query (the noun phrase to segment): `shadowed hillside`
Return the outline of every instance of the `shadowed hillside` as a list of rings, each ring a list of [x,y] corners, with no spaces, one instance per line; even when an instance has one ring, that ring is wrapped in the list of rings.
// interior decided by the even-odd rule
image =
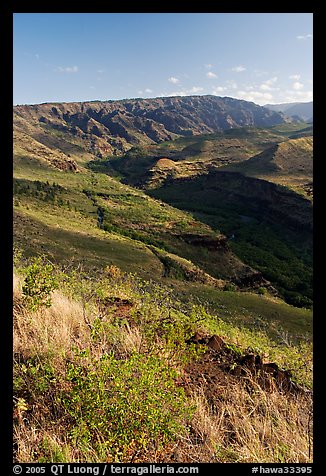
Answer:
[[[142,274],[149,273],[158,261],[158,277],[183,279],[214,283],[228,281],[241,289],[266,287],[273,294],[277,286],[289,302],[301,305],[311,305],[310,277],[306,278],[304,286],[298,283],[300,255],[304,246],[303,265],[310,266],[310,239],[305,237],[297,250],[292,228],[298,226],[309,231],[311,227],[311,209],[284,189],[274,187],[265,179],[283,183],[280,171],[284,169],[286,184],[297,188],[304,195],[310,194],[312,138],[288,139],[307,130],[306,124],[288,124],[279,116],[251,103],[224,98],[207,96],[142,100],[55,104],[14,107],[14,116],[15,232],[16,239],[31,253],[47,249],[53,258],[61,260],[73,253],[77,258],[85,255],[92,264],[109,262],[136,270],[143,254],[143,266],[138,270]],[[185,194],[176,201],[171,194],[173,206],[191,211],[187,214],[150,199],[143,193],[119,183],[120,179],[133,185],[152,190],[158,198],[168,199],[166,192],[179,189]],[[272,254],[284,244],[296,261],[283,276]],[[250,227],[255,227],[254,234],[269,237],[274,244],[270,249],[258,239],[255,244],[255,252],[249,256],[241,230],[248,236]],[[213,174],[226,168],[244,173],[241,168],[265,171],[264,181],[246,178],[238,174]],[[162,136],[150,139],[144,123],[153,117]],[[127,136],[121,129],[109,127],[112,121],[120,124],[122,116]],[[262,215],[265,224],[272,223],[273,231],[257,225]],[[130,256],[131,249],[136,249],[134,263],[121,255]],[[192,188],[204,188],[196,197],[195,205]],[[271,128],[253,127],[261,124],[275,123]],[[94,121],[103,128],[101,134],[97,132]],[[27,247],[30,232],[35,236]],[[227,240],[236,233],[237,240]]]
[[[18,462],[99,462],[134,463],[252,462],[305,463],[312,462],[312,201],[290,189],[290,179],[311,174],[312,140],[307,136],[307,124],[286,123],[282,116],[247,102],[209,96],[199,97],[22,106],[14,108],[14,404],[14,460]],[[287,187],[278,184],[281,170],[289,182]],[[264,178],[245,172],[265,173]]]
[[[227,236],[230,248],[245,262],[254,268],[259,270],[266,279],[270,280],[288,302],[297,305],[310,305],[312,301],[312,205],[311,201],[285,187],[263,180],[245,176],[239,173],[218,170],[200,176],[181,178],[166,181],[156,188],[148,191],[151,196],[158,197],[174,206],[191,212],[199,220],[208,224],[213,228],[219,229]]]

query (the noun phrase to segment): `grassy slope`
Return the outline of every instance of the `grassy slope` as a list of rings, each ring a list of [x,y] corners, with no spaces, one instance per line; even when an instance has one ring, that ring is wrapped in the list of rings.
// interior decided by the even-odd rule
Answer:
[[[16,186],[16,206],[20,214],[28,215],[30,219],[34,218],[48,227],[53,242],[62,239],[68,243],[74,241],[76,235],[82,251],[75,251],[76,257],[82,256],[87,245],[86,233],[97,238],[92,242],[86,254],[91,255],[91,251],[99,250],[101,255],[106,252],[108,240],[117,243],[118,247],[126,246],[126,256],[131,256],[130,250],[136,248],[144,253],[144,267],[146,272],[147,262],[158,263],[158,269],[163,268],[157,257],[144,245],[153,245],[192,260],[197,266],[205,267],[217,277],[228,277],[240,272],[245,266],[229,252],[221,254],[186,243],[179,238],[183,234],[195,234],[218,239],[220,235],[218,231],[213,231],[209,226],[194,219],[192,215],[152,199],[140,191],[124,185],[102,173],[93,173],[79,166],[80,173],[68,173],[49,167],[35,158],[24,155],[20,152],[14,159]],[[62,188],[55,191],[56,197],[46,201],[47,193],[44,188],[48,181],[50,188],[54,182]],[[103,225],[105,232],[97,227],[99,207],[103,216]],[[57,243],[57,252],[66,256],[65,247]],[[106,256],[105,262],[115,260],[115,251]],[[52,246],[47,238],[47,233],[42,233],[47,242],[43,247]],[[41,182],[44,189],[37,191],[37,181]],[[28,236],[21,229],[21,240]],[[122,265],[120,255],[116,265]],[[54,231],[60,223],[61,235],[58,230]],[[123,241],[122,237],[132,239]],[[101,261],[93,257],[92,261]],[[131,265],[132,270],[138,265]],[[148,272],[152,272],[151,264]]]
[[[51,214],[51,210],[44,207],[40,210],[34,210],[30,213],[19,207],[14,217],[14,223],[15,243],[25,251],[26,256],[34,256],[42,252],[48,255],[52,260],[69,265],[77,265],[82,262],[88,269],[102,267],[113,264],[126,271],[137,272],[141,275],[150,277],[154,272],[163,273],[163,267],[157,258],[143,245],[123,237],[101,233],[87,226],[87,222],[83,225],[83,220],[79,219],[75,221],[67,212],[64,216],[57,214]]]
[[[181,234],[194,233],[198,235],[217,236],[220,228],[228,234],[232,229],[236,215],[219,209],[221,220],[215,221],[194,210],[200,221],[194,219],[192,215],[180,211],[149,198],[141,192],[120,183],[97,170],[95,173],[83,168],[84,158],[82,151],[76,145],[69,149],[70,158],[74,158],[79,164],[80,173],[69,173],[58,170],[44,159],[44,147],[38,148],[33,141],[30,143],[27,136],[22,139],[20,130],[15,145],[14,165],[15,175],[22,185],[28,183],[35,191],[35,181],[57,183],[63,187],[58,194],[55,203],[42,201],[42,191],[39,197],[23,194],[15,201],[20,218],[24,214],[27,234],[21,226],[16,226],[18,241],[27,246],[29,232],[34,233],[34,237],[28,247],[31,252],[37,252],[41,245],[61,260],[72,259],[77,262],[81,257],[94,265],[114,263],[124,270],[138,270],[145,275],[150,275],[156,267],[162,274],[166,274],[161,261],[146,245],[154,245],[190,260],[217,278],[230,278],[243,270],[240,260],[230,253],[215,253],[201,247],[193,246],[177,238]],[[198,138],[184,138],[158,145],[156,150],[187,150],[195,144],[198,150],[205,154],[208,146],[210,156],[212,144],[225,150],[225,141],[235,141],[233,145],[239,148],[238,141],[244,138],[256,149],[269,142],[283,139],[282,134],[268,131],[249,128],[243,130],[231,130],[223,134]],[[52,148],[45,153],[57,155],[58,151],[54,146],[60,145],[62,138],[50,135],[45,143]],[[104,223],[107,233],[96,226],[98,206],[104,210]],[[60,154],[68,153],[67,144],[64,143]],[[217,232],[213,232],[210,227],[202,223],[207,221]],[[91,198],[83,193],[85,189],[90,192]],[[231,147],[230,157],[235,152]],[[237,247],[230,243],[238,253]],[[176,205],[182,208],[182,202]],[[39,231],[33,232],[33,227]]]
[[[15,407],[14,421],[15,457],[18,462],[108,461],[123,462],[213,462],[311,462],[309,416],[311,403],[309,397],[292,398],[277,391],[271,393],[263,389],[253,375],[241,380],[227,374],[211,374],[211,363],[200,360],[193,362],[196,353],[185,345],[185,340],[196,330],[219,334],[236,353],[255,352],[285,368],[291,368],[295,381],[311,386],[311,311],[286,305],[282,300],[248,293],[225,292],[208,285],[184,281],[178,265],[189,268],[191,264],[182,257],[214,267],[215,254],[177,240],[179,233],[194,233],[214,237],[220,235],[191,215],[149,198],[140,191],[124,185],[102,173],[92,173],[83,168],[83,155],[79,161],[80,173],[61,172],[39,157],[45,151],[34,143],[29,151],[28,139],[15,153],[15,242],[25,250],[25,256],[45,253],[71,270],[81,264],[87,273],[64,278],[59,290],[53,293],[53,307],[36,311],[29,310],[21,294],[22,278],[16,276],[14,289],[15,317],[15,358],[14,373]],[[88,279],[110,263],[153,281],[144,282],[113,267],[113,275],[103,275],[97,280]],[[178,263],[170,276],[162,277],[166,272],[160,253]],[[104,208],[104,222],[111,231],[105,231],[97,226],[98,207]],[[153,249],[153,242],[165,246],[177,255]],[[160,416],[165,412],[169,416],[164,422]],[[110,417],[113,405],[115,409],[114,419]],[[159,288],[156,282],[165,283]]]
[[[309,337],[312,333],[312,327],[311,310],[296,308],[287,304],[280,299],[266,295],[259,295],[251,293],[240,293],[232,291],[222,291],[203,284],[193,283],[179,283],[175,282],[175,287],[182,295],[186,296],[190,294],[196,302],[196,297],[207,306],[211,313],[227,322],[233,323],[237,323],[250,329],[262,329],[268,333],[271,337],[279,338],[282,332],[289,333],[294,339],[303,336]]]
[[[58,260],[68,259],[77,261],[83,259],[97,265],[109,263],[113,260],[125,270],[137,268],[140,262],[144,262],[144,268],[149,267],[149,273],[159,264],[158,260],[142,245],[116,235],[106,233],[96,227],[97,217],[96,208],[82,191],[85,186],[94,186],[99,182],[93,177],[80,173],[76,174],[64,172],[48,166],[36,158],[16,155],[14,159],[14,176],[16,180],[16,193],[15,208],[17,215],[15,222],[15,228],[18,244],[22,244],[24,248],[34,253],[40,251],[40,245]],[[45,192],[41,190],[37,192],[36,181],[46,184],[58,184],[61,188],[55,191],[55,199],[44,201]]]
[[[22,292],[22,283],[27,271],[19,268],[14,276],[14,352],[14,419],[15,461],[20,462],[195,462],[309,462],[312,458],[311,450],[310,393],[292,396],[274,387],[265,386],[258,376],[247,371],[239,375],[232,372],[240,366],[237,359],[249,352],[259,353],[265,362],[272,361],[285,368],[291,368],[293,377],[298,383],[310,386],[311,349],[308,342],[290,343],[286,335],[269,337],[263,329],[247,329],[240,324],[219,320],[200,306],[179,301],[173,290],[121,274],[117,268],[113,274],[102,274],[93,280],[82,274],[58,276],[60,288],[52,293],[52,306],[32,311]],[[195,331],[209,335],[216,334],[225,342],[225,353],[211,353],[206,346],[185,344]],[[227,305],[232,311],[232,304],[234,295]],[[56,270],[49,271],[53,277]]]
[[[246,175],[271,181],[275,183],[281,184],[300,192],[305,196],[309,197],[305,190],[304,185],[313,181],[313,138],[308,136],[289,140],[267,149],[263,152],[247,160],[237,164],[225,166],[221,169],[240,172]]]
[[[311,311],[302,309],[287,305],[281,300],[272,299],[254,294],[220,291],[210,286],[177,280],[172,277],[179,270],[175,266],[168,277],[162,277],[167,274],[161,260],[142,243],[114,234],[109,234],[95,227],[91,221],[81,217],[73,211],[51,208],[39,207],[35,203],[33,210],[27,210],[21,205],[17,208],[14,220],[14,226],[15,244],[25,250],[25,255],[31,257],[43,252],[53,260],[67,266],[78,266],[81,262],[86,270],[101,269],[109,265],[116,265],[123,271],[136,273],[141,276],[170,284],[183,295],[184,300],[195,298],[210,306],[211,310],[224,320],[238,321],[250,328],[256,321],[271,330],[273,335],[273,326],[276,321],[280,326],[280,332],[284,329],[292,335],[311,335],[312,318]],[[188,268],[192,269],[190,263]]]

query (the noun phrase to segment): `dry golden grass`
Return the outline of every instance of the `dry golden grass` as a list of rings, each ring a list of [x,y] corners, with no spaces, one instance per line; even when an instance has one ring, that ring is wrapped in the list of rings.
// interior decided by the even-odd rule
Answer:
[[[16,307],[14,324],[15,328],[14,335],[14,352],[23,353],[25,354],[32,350],[37,353],[55,349],[68,350],[73,345],[86,343],[89,338],[89,329],[83,319],[83,309],[81,304],[72,300],[58,292],[54,291],[52,298],[53,303],[51,307],[31,313],[23,307],[18,285],[19,278],[15,277],[14,300]]]
[[[30,356],[31,351],[35,353],[42,353],[50,351],[64,351],[69,352],[73,346],[83,348],[89,346],[91,329],[95,319],[101,315],[99,309],[93,306],[86,309],[85,304],[66,296],[61,291],[53,291],[51,307],[32,312],[27,310],[23,303],[22,294],[22,278],[14,272],[13,279],[14,307],[14,352]],[[93,350],[100,356],[101,352],[119,348],[120,354],[127,354],[131,352],[140,350],[142,339],[141,333],[137,327],[126,324],[117,330],[112,328],[107,339],[105,333],[101,332],[101,341],[97,346],[93,346]]]
[[[193,395],[192,399],[196,409],[192,423],[192,433],[188,440],[184,440],[179,449],[179,457],[182,461],[213,462],[238,462],[243,463],[262,462],[305,463],[312,462],[312,404],[310,396],[303,395],[291,396],[280,393],[276,388],[270,392],[261,388],[253,378],[248,376],[245,382],[230,382],[225,388],[221,387],[221,392],[218,398],[218,404],[214,408],[209,404],[202,388],[198,389]],[[248,392],[248,382],[252,390]]]

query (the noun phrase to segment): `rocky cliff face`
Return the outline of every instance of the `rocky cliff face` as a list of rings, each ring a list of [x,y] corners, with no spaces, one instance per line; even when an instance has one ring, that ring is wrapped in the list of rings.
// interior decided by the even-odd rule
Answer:
[[[157,143],[175,138],[179,136],[189,136],[207,133],[212,133],[236,127],[251,126],[266,127],[285,122],[284,116],[279,113],[246,101],[229,98],[224,98],[213,96],[190,96],[188,97],[177,97],[97,102],[44,104],[14,107],[14,122],[19,129],[32,135],[39,134],[41,130],[56,133],[64,133],[74,141],[86,145],[89,151],[98,155],[111,154],[120,154],[135,146]]]

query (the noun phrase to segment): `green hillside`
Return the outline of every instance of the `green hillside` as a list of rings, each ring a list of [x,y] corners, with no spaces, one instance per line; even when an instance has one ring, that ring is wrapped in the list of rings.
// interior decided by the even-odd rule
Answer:
[[[266,181],[246,182],[235,174],[214,174],[221,171],[274,170],[273,181],[279,179],[282,159],[287,165],[287,177],[294,177],[294,167],[300,170],[302,159],[306,160],[305,174],[310,174],[312,142],[309,138],[287,139],[292,133],[305,129],[303,124],[276,126],[270,129],[244,128],[196,137],[181,138],[156,145],[133,149],[125,156],[108,160],[95,158],[77,139],[75,144],[61,130],[55,134],[42,125],[43,132],[20,116],[15,126],[14,157],[15,235],[17,243],[30,255],[45,249],[54,260],[82,260],[94,266],[113,263],[126,271],[133,270],[145,276],[151,275],[156,268],[156,279],[169,279],[174,276],[184,279],[205,282],[210,279],[219,287],[228,282],[239,289],[256,289],[263,287],[274,293],[269,281],[288,302],[300,306],[310,306],[312,301],[311,276],[311,211],[305,202],[279,189],[273,191]],[[132,183],[140,181],[150,189],[150,196],[168,201],[171,205],[151,198],[142,191],[122,183],[121,179]],[[298,240],[296,231],[297,225],[303,229]],[[186,259],[188,264],[181,265],[178,257]],[[236,234],[236,239],[228,240],[224,236],[230,237]],[[277,150],[276,154],[270,156],[269,150]]]
[[[308,198],[312,198],[313,174],[313,140],[312,136],[303,136],[305,137],[293,138],[268,148],[259,154],[239,163],[223,167],[224,170],[236,171],[246,175],[267,180],[287,186],[302,194]]]
[[[95,160],[90,165],[95,168],[107,166],[110,170],[114,170],[123,177],[128,183],[149,188],[153,188],[167,180],[184,177],[191,177],[204,174],[213,169],[224,167],[230,168],[239,167],[249,159],[286,141],[295,133],[299,134],[306,129],[306,123],[300,124],[286,124],[268,128],[246,127],[231,129],[218,133],[182,138],[163,142],[157,145],[148,145],[144,147],[134,147],[121,157],[110,156]],[[162,167],[161,158],[169,159],[170,163]],[[311,153],[307,158],[311,158]]]
[[[286,172],[291,178],[294,166],[299,168],[303,155],[295,157],[291,151],[313,147],[309,138],[288,139],[291,134],[302,131],[303,124],[268,129],[246,128],[155,143],[146,141],[114,157],[112,151],[120,141],[111,135],[110,153],[102,155],[105,139],[90,143],[92,120],[84,124],[80,115],[75,117],[86,130],[74,135],[62,128],[62,119],[57,129],[45,121],[55,113],[47,105],[42,122],[38,108],[32,110],[28,121],[23,110],[14,123],[14,159],[14,460],[18,462],[112,462],[121,463],[166,462],[312,462],[312,408],[312,203],[306,196],[260,176],[249,176],[242,170],[274,147],[280,152],[255,166],[265,171],[274,159],[278,164],[284,150],[292,160]]]
[[[151,247],[171,252],[191,260],[196,265],[201,267],[213,260],[215,261],[214,273],[216,278],[230,278],[244,272],[245,266],[228,250],[222,251],[206,248],[205,241],[214,241],[218,244],[222,237],[219,232],[215,232],[208,226],[194,219],[193,216],[147,196],[141,191],[131,188],[104,174],[91,172],[81,168],[78,173],[57,170],[25,159],[18,158],[14,181],[15,239],[30,254],[46,250],[54,260],[75,260],[84,259],[88,263],[96,264],[112,263],[119,266],[125,271],[138,270],[140,274],[151,274],[156,266],[156,271],[164,269],[158,253],[154,253]],[[202,238],[202,246],[193,245],[188,238],[194,235]],[[157,280],[163,275],[163,271],[157,275]]]

